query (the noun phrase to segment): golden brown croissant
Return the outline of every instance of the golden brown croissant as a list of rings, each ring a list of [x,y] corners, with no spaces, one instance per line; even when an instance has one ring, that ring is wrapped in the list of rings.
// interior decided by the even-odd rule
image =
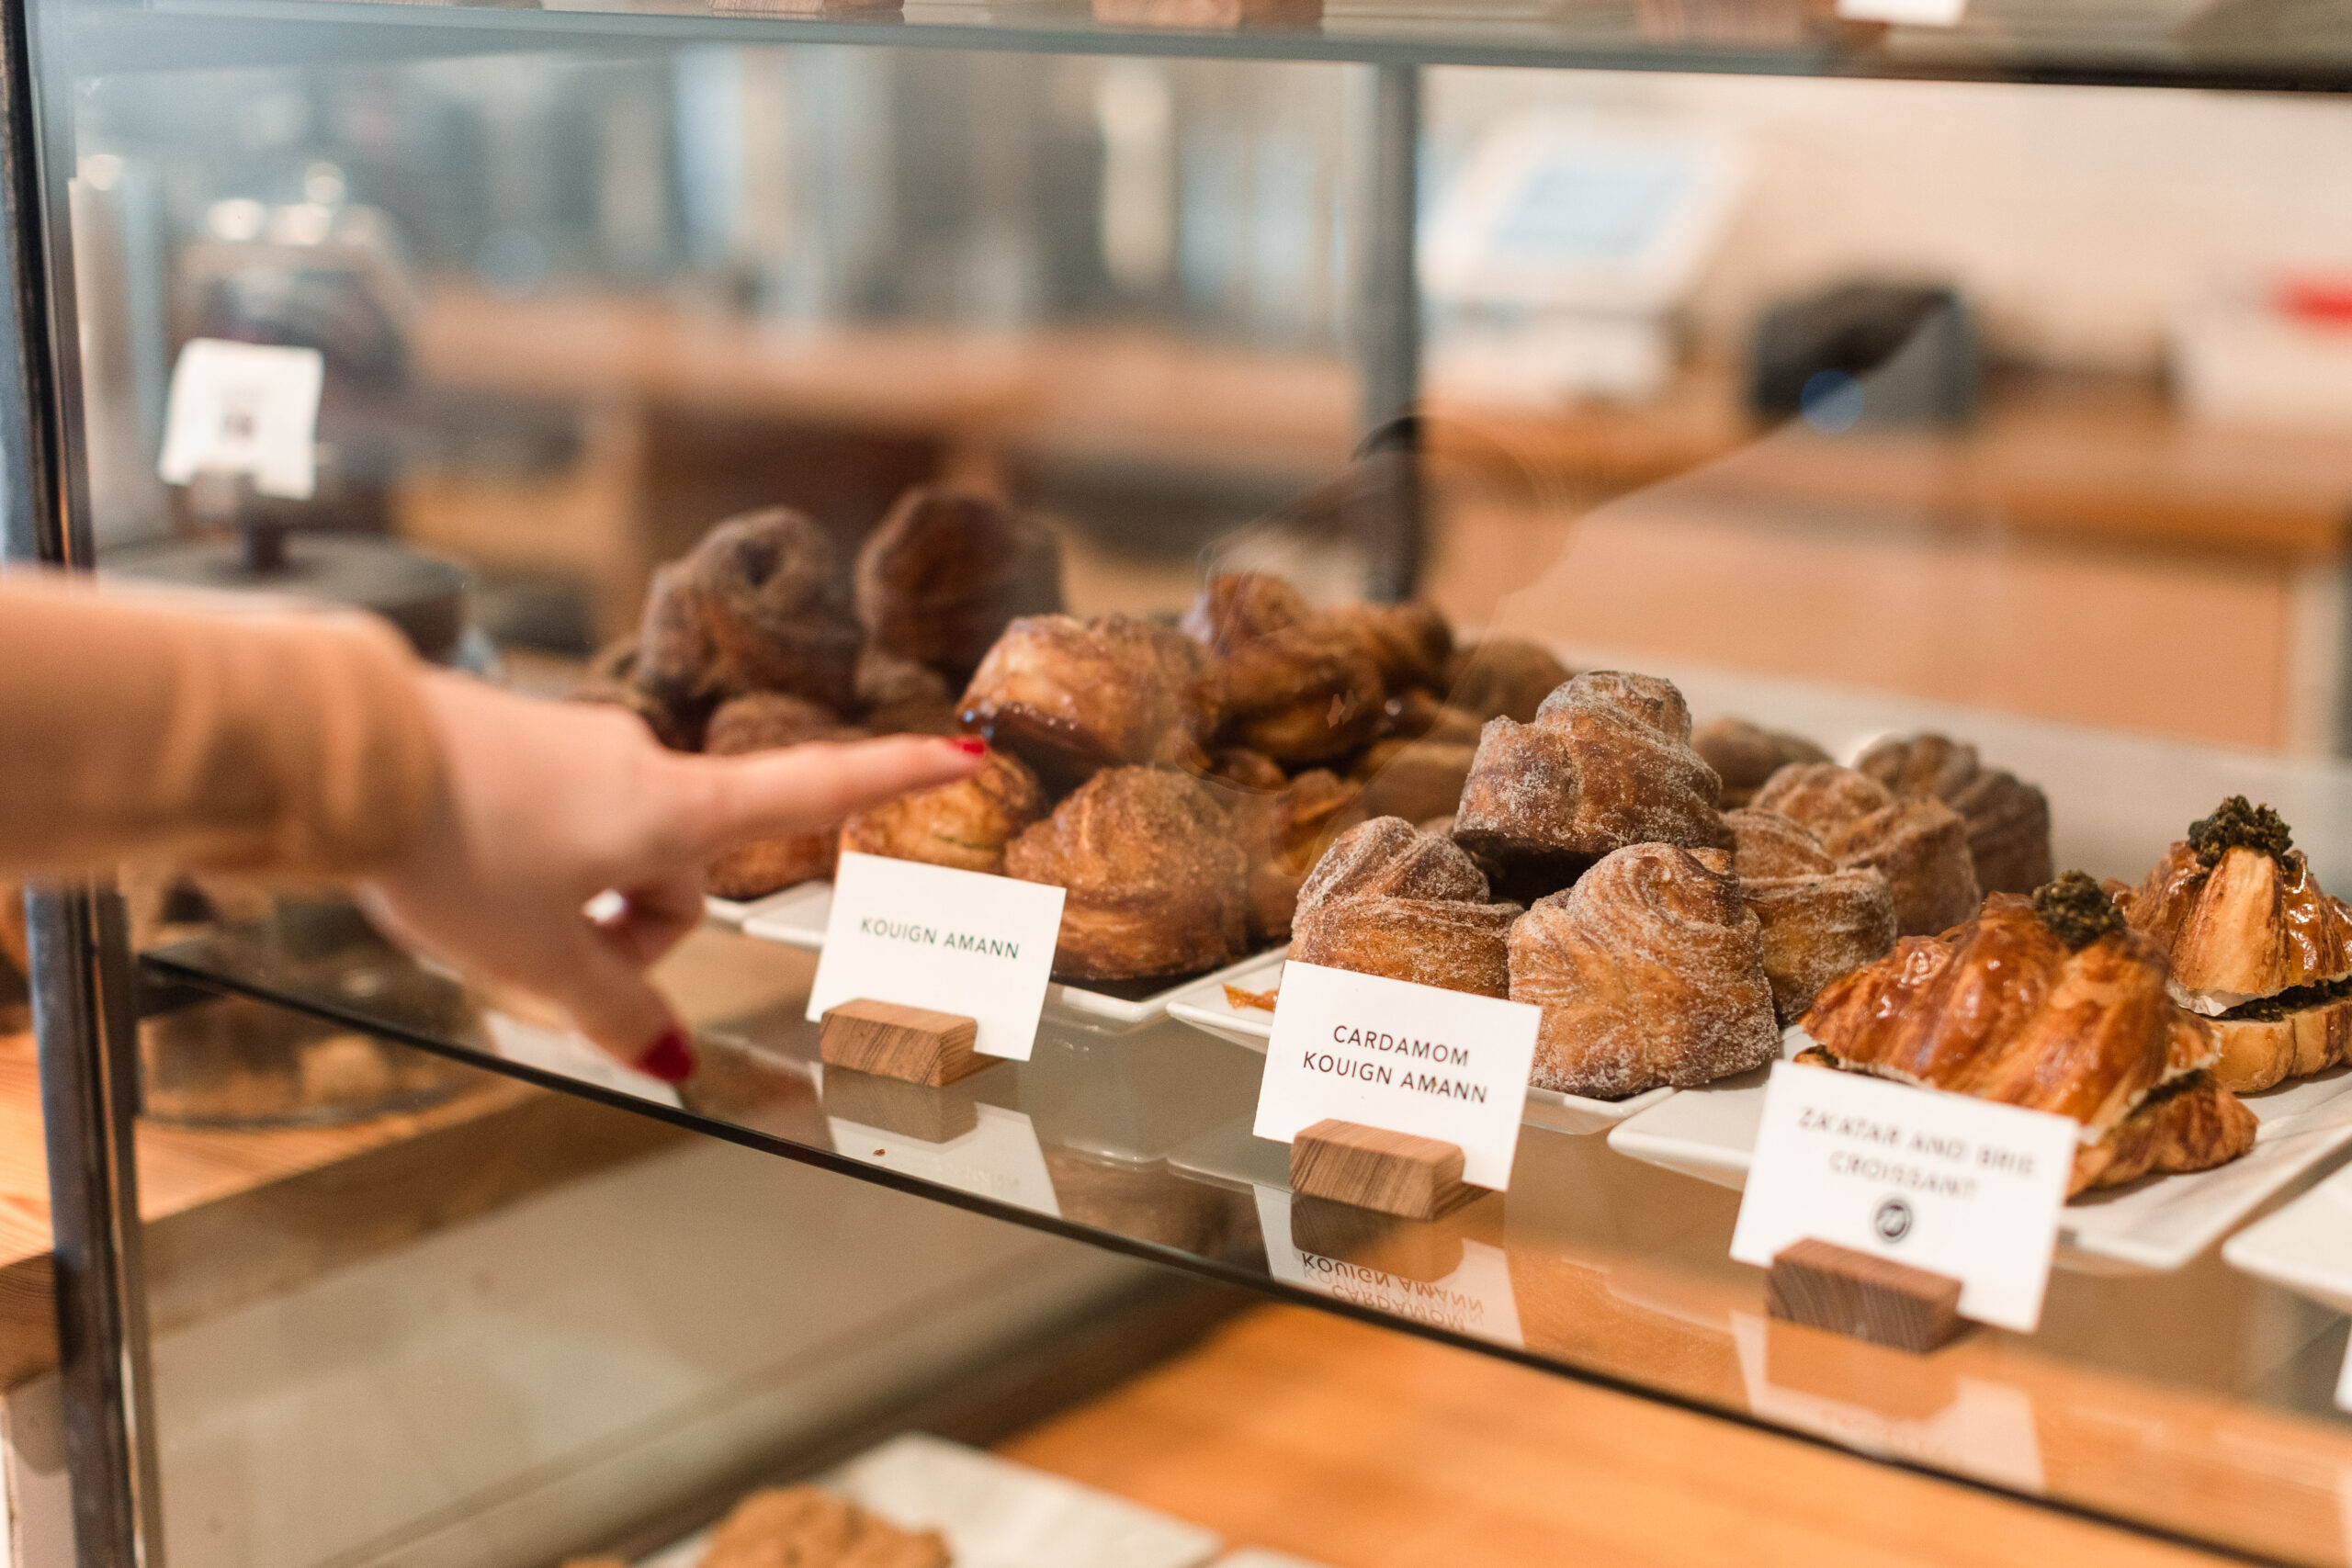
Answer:
[[[1006,847],[1013,838],[1046,815],[1047,803],[1034,772],[1010,754],[991,750],[978,775],[956,783],[907,795],[849,818],[840,830],[840,849],[989,874],[1002,873]]]
[[[1017,617],[1059,613],[1063,607],[1059,543],[1052,530],[981,496],[923,485],[904,493],[860,549],[854,570],[854,607],[876,648],[928,667],[960,688],[1006,626]]]
[[[1766,729],[1738,717],[1718,718],[1694,729],[1690,743],[1722,780],[1721,807],[1727,811],[1750,804],[1757,791],[1780,768],[1792,762],[1826,762],[1831,760],[1826,751],[1800,736]]]
[[[1963,818],[1973,863],[1980,890],[2028,893],[2052,878],[2050,808],[2044,792],[2007,772],[1983,767],[1973,746],[1932,733],[1881,739],[1866,750],[1854,764],[1900,795],[1925,796],[1943,801]]]
[[[1886,876],[1894,901],[1899,935],[1924,934],[1943,930],[1973,914],[1980,899],[1963,820],[1943,803],[1921,797],[1898,797],[1868,775],[1829,762],[1783,766],[1757,794],[1751,807],[1789,817],[1809,829],[1841,867],[1877,869]]]
[[[1447,703],[1483,720],[1505,716],[1521,724],[1532,722],[1544,699],[1572,678],[1573,672],[1542,645],[1521,637],[1494,637],[1456,649],[1449,662],[1443,683]]]
[[[1006,849],[1005,874],[1018,879],[1059,886],[1068,889],[1053,973],[1076,979],[1119,979],[1189,973],[1216,967],[1242,956],[1246,933],[1246,860],[1225,813],[1202,784],[1175,772],[1146,767],[1116,767],[1095,773],[1048,817],[1020,834]]]
[[[2175,843],[2126,902],[2126,918],[2170,955],[2172,996],[2188,1010],[2211,1018],[2222,1054],[2213,1074],[2226,1089],[2246,1093],[2352,1059],[2352,913],[2320,887],[2278,813],[2235,795],[2192,827],[2190,838]]]
[[[1764,965],[1779,1021],[1786,1025],[1803,1015],[1823,986],[1890,951],[1897,933],[1892,893],[1883,874],[1869,867],[1841,869],[1804,826],[1770,811],[1736,810],[1724,815],[1734,835],[1733,867],[1743,897],[1761,926]]]
[[[1673,683],[1653,676],[1588,671],[1547,696],[1530,725],[1499,716],[1486,725],[1456,813],[1454,837],[1474,852],[1505,865],[1543,865],[1561,883],[1600,856],[1637,842],[1723,847],[1731,841],[1715,807],[1720,780],[1690,746],[1688,709]]]
[[[854,705],[855,664],[865,637],[839,579],[835,554],[823,530],[809,518],[787,508],[770,508],[715,525],[689,556],[657,571],[644,613],[636,671],[637,682],[673,706],[764,689],[792,693],[842,712]]]
[[[1664,1084],[1688,1088],[1764,1065],[1777,1055],[1779,1037],[1758,919],[1742,902],[1736,880],[1700,858],[1719,859],[1722,853],[1649,842],[1607,854],[1567,890],[1538,899],[1513,930],[1510,944],[1510,998],[1543,1008],[1532,1082],[1538,1088],[1616,1100]]]
[[[960,704],[961,722],[1026,761],[1052,788],[1076,783],[1102,766],[1145,763],[1171,757],[1199,702],[1204,661],[1196,646],[1174,630],[1114,614],[1083,623],[1064,615],[1027,617],[1012,622],[984,658]]]
[[[1521,907],[1489,902],[1487,879],[1458,847],[1446,839],[1419,832],[1399,818],[1382,817],[1351,828],[1332,843],[1299,891],[1290,956],[1297,961],[1498,998],[1508,993],[1508,934]]]
[[[2069,1191],[2120,1182],[2151,1170],[2198,1170],[2238,1156],[2253,1145],[2253,1115],[2210,1077],[2219,1052],[2207,1023],[2176,1006],[2166,993],[2165,956],[2154,943],[2130,930],[2097,884],[2076,873],[2047,885],[2032,897],[1992,894],[1975,918],[1938,936],[1905,937],[1891,953],[1826,987],[1802,1024],[1816,1043],[1799,1059],[2070,1117],[2085,1129]]]

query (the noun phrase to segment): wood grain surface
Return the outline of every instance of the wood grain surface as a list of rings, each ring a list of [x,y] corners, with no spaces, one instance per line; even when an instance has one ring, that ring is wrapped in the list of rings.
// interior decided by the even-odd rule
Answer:
[[[1965,1325],[1958,1311],[1962,1282],[1957,1279],[1810,1237],[1776,1253],[1767,1277],[1767,1311],[1770,1316],[1917,1353],[1929,1352],[1957,1337]]]
[[[2192,1568],[2226,1560],[1661,1404],[1295,1307],[1264,1307],[1238,1321],[1196,1351],[1001,1446],[1006,1455],[1220,1530],[1232,1545],[1262,1545],[1337,1568],[1539,1568],[1576,1565],[1772,1568],[2000,1568],[2057,1562],[2071,1568]]]
[[[975,1073],[995,1059],[975,1055],[976,1021],[967,1016],[859,998],[827,1010],[822,1023],[820,1053],[827,1065],[936,1088]]]
[[[1477,1191],[1463,1182],[1464,1155],[1458,1145],[1329,1118],[1300,1131],[1291,1144],[1290,1185],[1299,1193],[1416,1221],[1433,1219],[1465,1201]]]

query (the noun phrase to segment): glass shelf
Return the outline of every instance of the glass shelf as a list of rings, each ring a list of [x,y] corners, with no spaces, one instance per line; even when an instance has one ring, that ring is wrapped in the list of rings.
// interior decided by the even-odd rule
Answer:
[[[2352,84],[2352,8],[2332,0],[1973,0],[1959,25],[1943,28],[1840,20],[1827,0],[1674,0],[1452,5],[1406,0],[1235,0],[1186,6],[1192,26],[1144,25],[1155,0],[1019,0],[1000,4],[907,0],[902,8],[824,0],[545,0],[545,5],[397,3],[377,0],[68,0],[70,69],[82,76],[130,70],[701,41],[825,42],[1074,52],[1477,65],[2335,91]],[[1199,16],[1227,11],[1245,19],[1226,27],[1198,26]]]
[[[1512,1191],[1487,1195],[1434,1224],[1399,1222],[1291,1196],[1284,1147],[1249,1135],[1263,1057],[1172,1020],[1118,1030],[1049,1010],[1030,1062],[1000,1064],[940,1090],[823,1067],[804,1010],[812,956],[710,927],[688,939],[662,975],[694,1016],[701,1064],[694,1079],[673,1092],[404,959],[347,911],[292,907],[266,924],[229,927],[146,954],[151,976],[267,1000],[851,1176],[1414,1332],[1812,1438],[2151,1531],[2286,1562],[2338,1562],[2352,1511],[2352,1424],[2333,1413],[2329,1394],[2346,1345],[2343,1318],[2228,1269],[2214,1250],[2168,1274],[2075,1258],[2052,1277],[2042,1330],[2030,1337],[1980,1328],[1935,1357],[1919,1358],[1767,1321],[1761,1271],[1728,1261],[1736,1193],[1619,1156],[1603,1136],[1523,1128]]]

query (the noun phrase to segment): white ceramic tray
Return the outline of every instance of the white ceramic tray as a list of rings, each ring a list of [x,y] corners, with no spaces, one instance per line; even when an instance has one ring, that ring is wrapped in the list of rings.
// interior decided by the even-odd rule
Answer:
[[[2346,1167],[2269,1216],[2229,1239],[2222,1248],[2224,1260],[2242,1271],[2317,1301],[2338,1312],[2352,1313],[2352,1167]]]
[[[868,1451],[816,1482],[905,1529],[937,1529],[945,1536],[956,1568],[1199,1568],[1214,1558],[1223,1543],[1213,1532],[1078,1483],[924,1434],[907,1434]],[[696,1568],[708,1540],[705,1531],[641,1560],[637,1568]]]
[[[2262,1124],[2254,1150],[2239,1160],[2211,1171],[2149,1178],[2071,1202],[2062,1214],[2061,1240],[2080,1254],[2150,1269],[2171,1271],[2194,1259],[2274,1193],[2352,1138],[2352,1067],[2244,1097]],[[1735,1190],[1744,1186],[1761,1115],[1766,1068],[1689,1091],[1623,1123],[1608,1134],[1612,1150]]]
[[[1225,995],[1225,985],[1261,993],[1279,988],[1285,953],[1274,952],[1255,957],[1245,964],[1188,984],[1167,998],[1166,1010],[1170,1017],[1263,1055],[1274,1016],[1262,1009],[1233,1007]],[[1674,1095],[1674,1089],[1662,1087],[1616,1102],[1531,1088],[1521,1122],[1572,1134],[1589,1134],[1606,1130]]]
[[[1256,954],[1204,976],[1087,985],[1057,983],[1048,986],[1046,1001],[1075,1011],[1122,1023],[1142,1023],[1161,1017],[1170,998],[1204,985],[1212,986],[1266,961],[1270,954]],[[830,882],[809,882],[763,900],[746,909],[740,926],[745,935],[813,952],[821,952],[831,910],[832,887]]]

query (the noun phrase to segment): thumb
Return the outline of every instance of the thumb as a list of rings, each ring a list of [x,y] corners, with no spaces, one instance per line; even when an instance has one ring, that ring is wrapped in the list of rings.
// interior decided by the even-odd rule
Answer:
[[[980,772],[986,749],[977,739],[903,736],[849,742],[817,741],[735,759],[680,758],[678,763],[700,774],[705,789],[689,831],[706,858],[744,843],[833,827],[852,814],[908,793],[964,780]]]
[[[667,999],[615,946],[584,924],[571,962],[545,983],[546,997],[563,1010],[575,1028],[599,1048],[624,1064],[668,1082],[680,1082],[693,1071],[693,1054],[682,1025]]]

